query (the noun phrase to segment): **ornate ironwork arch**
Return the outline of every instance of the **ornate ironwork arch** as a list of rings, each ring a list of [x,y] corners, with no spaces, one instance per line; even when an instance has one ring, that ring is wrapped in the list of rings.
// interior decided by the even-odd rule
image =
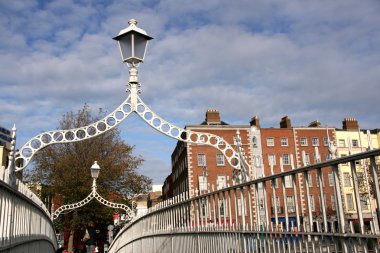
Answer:
[[[130,20],[128,28],[122,30],[114,39],[118,41],[122,55],[123,61],[129,64],[129,87],[127,90],[130,94],[124,102],[111,113],[102,119],[96,122],[83,127],[73,129],[65,130],[48,131],[40,134],[29,140],[25,145],[21,147],[20,151],[13,155],[16,162],[12,164],[12,170],[19,171],[25,168],[30,162],[33,156],[41,149],[55,143],[67,143],[80,141],[95,137],[115,127],[129,116],[133,112],[139,115],[145,122],[158,131],[172,138],[189,143],[208,145],[220,150],[230,165],[235,169],[234,174],[239,173],[248,176],[249,166],[244,157],[241,153],[243,151],[238,146],[238,152],[227,142],[223,139],[215,135],[208,133],[201,133],[180,128],[166,121],[153,112],[143,101],[138,94],[141,90],[138,81],[136,64],[142,63],[145,53],[141,58],[135,56],[133,51],[131,56],[129,50],[124,51],[124,35],[132,31],[143,36],[145,41],[144,50],[146,50],[146,44],[148,40],[153,39],[143,30],[136,27],[136,20]],[[131,43],[135,43],[133,37]],[[139,44],[144,42],[135,42]]]
[[[133,112],[139,115],[146,123],[159,132],[177,140],[190,143],[208,145],[213,147],[221,151],[231,166],[240,173],[243,171],[245,175],[249,170],[249,166],[247,162],[242,160],[243,156],[237,152],[230,144],[220,137],[209,133],[197,132],[184,129],[176,126],[163,119],[152,111],[143,101],[138,94],[140,91],[138,83],[130,82],[130,87],[127,91],[131,93],[124,102],[112,112],[100,120],[87,126],[73,129],[65,130],[48,131],[40,134],[34,137],[23,146],[16,155],[16,171],[20,171],[26,167],[37,152],[48,145],[60,143],[67,143],[80,141],[95,137],[117,126]]]
[[[134,213],[127,205],[118,203],[114,203],[107,200],[100,196],[96,190],[96,186],[95,188],[94,186],[92,191],[87,197],[80,201],[75,203],[71,204],[64,205],[58,208],[52,215],[52,219],[54,220],[59,217],[59,215],[63,212],[79,208],[85,205],[91,201],[93,199],[95,199],[100,203],[106,206],[116,209],[121,209],[125,211],[126,217],[127,220],[131,220],[133,219],[135,215]]]

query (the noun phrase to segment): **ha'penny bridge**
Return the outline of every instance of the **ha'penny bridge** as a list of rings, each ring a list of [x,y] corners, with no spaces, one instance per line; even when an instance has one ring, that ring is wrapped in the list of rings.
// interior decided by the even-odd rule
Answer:
[[[330,150],[332,159],[286,171],[257,178],[252,178],[249,173],[251,169],[242,149],[238,132],[233,145],[218,136],[207,133],[199,133],[178,127],[161,118],[148,107],[139,96],[140,88],[137,75],[137,67],[144,59],[147,43],[152,38],[143,30],[137,27],[135,20],[130,20],[127,28],[123,30],[114,38],[119,44],[123,62],[129,66],[130,72],[128,95],[125,101],[111,113],[102,119],[90,125],[76,129],[48,131],[34,137],[16,151],[16,129],[12,128],[12,144],[8,167],[0,171],[0,252],[27,252],[31,253],[54,252],[58,247],[53,220],[57,218],[61,212],[81,207],[94,199],[107,206],[123,210],[129,220],[118,233],[109,248],[110,253],[171,252],[327,252],[379,252],[380,233],[379,229],[380,211],[379,167],[376,163],[380,157],[380,149],[370,149],[362,153],[336,158],[336,149],[331,142]],[[59,143],[77,142],[100,135],[117,126],[132,113],[136,114],[151,127],[163,134],[180,141],[213,147],[223,154],[233,170],[234,180],[223,188],[215,190],[184,192],[149,209],[145,215],[137,216],[132,207],[107,201],[96,192],[96,180],[100,167],[95,163],[91,169],[93,180],[92,190],[84,200],[59,207],[54,213],[50,213],[40,199],[33,193],[14,174],[26,168],[36,153],[45,147]],[[310,198],[303,199],[296,197],[291,209],[286,204],[282,207],[275,204],[270,208],[269,203],[277,197],[287,199],[285,188],[286,181],[291,181],[294,196],[300,196],[301,191],[308,197],[310,190],[309,174],[316,175],[318,184],[323,187],[323,175],[330,174],[335,202],[333,208],[328,208],[326,199],[332,196],[325,196],[324,187],[317,188],[322,212],[318,217],[314,214],[313,203]],[[342,164],[350,166],[353,185],[353,198],[356,212],[354,221],[346,219],[342,189],[340,168]],[[371,218],[365,217],[362,208],[363,194],[371,205]],[[367,186],[364,190],[359,187],[358,175],[364,168],[367,176]],[[279,218],[280,208],[284,217]],[[295,217],[290,217],[290,213],[295,213]],[[304,209],[301,202],[305,200]]]

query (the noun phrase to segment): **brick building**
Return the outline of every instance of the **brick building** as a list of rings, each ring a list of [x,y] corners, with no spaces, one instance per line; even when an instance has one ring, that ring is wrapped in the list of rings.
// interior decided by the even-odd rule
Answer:
[[[288,116],[282,117],[278,128],[261,128],[259,117],[255,116],[251,120],[249,125],[230,125],[220,119],[220,113],[216,110],[207,110],[205,121],[198,125],[187,125],[185,129],[193,131],[214,134],[221,137],[235,148],[234,139],[239,131],[242,141],[243,151],[247,158],[250,165],[249,175],[251,179],[263,177],[320,162],[330,159],[329,142],[339,147],[337,135],[340,130],[333,127],[323,126],[317,119],[306,126],[293,127]],[[311,227],[316,231],[323,227],[323,212],[326,212],[328,224],[326,229],[330,230],[337,225],[336,208],[336,197],[334,193],[334,185],[332,169],[330,167],[313,170],[309,173],[296,175],[294,183],[291,176],[285,177],[283,186],[281,178],[277,178],[274,183],[266,182],[264,191],[260,183],[257,198],[252,198],[252,208],[256,208],[256,200],[258,210],[251,211],[258,214],[262,224],[266,222],[265,208],[268,208],[268,222],[275,222],[276,218],[280,224],[285,221],[287,215],[290,226],[294,226],[297,222],[303,223],[304,227]],[[216,190],[232,184],[232,177],[233,169],[226,161],[223,155],[219,150],[207,145],[178,142],[172,154],[172,172],[167,178],[163,187],[163,195],[165,199],[175,196],[183,192],[189,192],[191,196],[210,191]],[[343,123],[343,131],[350,129],[357,132],[358,123],[345,121]],[[313,224],[308,224],[308,218],[311,214],[313,218]],[[375,141],[379,136],[378,132],[371,134]],[[235,210],[231,210],[231,217],[235,217]],[[321,198],[321,193],[325,200],[324,207]],[[318,174],[320,170],[321,180]],[[341,175],[341,181],[345,178]],[[242,210],[238,210],[239,216]],[[251,192],[252,196],[256,195]]]
[[[172,165],[172,173],[167,177],[163,186],[163,197],[166,199],[186,191],[189,191],[191,195],[209,190],[220,188],[232,183],[232,176],[233,168],[226,160],[222,152],[215,148],[207,145],[187,143],[178,141],[171,157]],[[219,111],[212,109],[207,110],[205,119],[200,125],[186,125],[185,129],[196,132],[203,132],[213,134],[222,138],[236,149],[234,145],[234,139],[237,135],[238,130],[242,141],[242,147],[247,154],[251,153],[250,132],[250,125],[230,125],[220,119]],[[251,159],[249,156],[249,163]]]
[[[191,196],[193,196],[215,190],[220,189],[233,184],[233,168],[225,158],[222,152],[214,147],[202,144],[195,144],[182,142],[178,141],[171,157],[172,165],[172,172],[166,179],[163,186],[163,199],[167,199],[185,192],[189,192]],[[248,158],[248,162],[251,163],[251,127],[248,125],[231,125],[221,120],[219,111],[210,108],[206,113],[204,121],[197,125],[186,125],[184,129],[196,132],[202,132],[217,135],[232,146],[236,150],[234,139],[239,132],[243,149]],[[232,215],[227,213],[220,215],[227,217],[227,221],[229,222],[230,217],[235,217],[235,208],[233,207],[231,211]],[[221,199],[218,203],[220,209],[223,210]],[[241,210],[239,209],[238,219],[241,219]],[[253,171],[248,171],[251,177],[254,175]],[[203,209],[206,214],[206,204]],[[249,214],[245,212],[246,217]],[[240,201],[238,197],[237,201]]]

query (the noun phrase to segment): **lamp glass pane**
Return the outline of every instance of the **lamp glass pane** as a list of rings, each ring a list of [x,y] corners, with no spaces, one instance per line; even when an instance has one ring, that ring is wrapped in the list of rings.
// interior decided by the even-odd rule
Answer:
[[[125,61],[129,58],[132,57],[132,34],[128,34],[124,36],[119,40],[119,43],[122,56],[122,60]]]
[[[98,178],[100,170],[101,169],[97,169],[91,168],[91,174],[92,178]]]
[[[145,60],[144,59],[147,42],[147,38],[139,34],[134,34],[134,40],[135,54],[135,58],[137,58],[141,61]]]

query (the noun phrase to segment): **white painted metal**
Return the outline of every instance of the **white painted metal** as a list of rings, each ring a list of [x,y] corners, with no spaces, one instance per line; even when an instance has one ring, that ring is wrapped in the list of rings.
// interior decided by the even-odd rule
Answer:
[[[85,205],[91,201],[93,199],[95,199],[100,203],[106,206],[116,209],[121,209],[125,211],[126,219],[127,221],[132,220],[135,215],[133,211],[130,208],[130,207],[124,204],[118,203],[114,203],[107,200],[100,196],[97,191],[96,178],[97,177],[93,177],[93,181],[92,190],[90,194],[87,197],[80,201],[76,203],[69,204],[61,206],[52,214],[52,219],[54,220],[63,212],[76,209],[81,207]],[[92,171],[94,169],[99,171],[96,173],[99,173],[100,168],[96,161],[91,168]]]
[[[141,242],[144,246],[143,252],[166,252],[170,253],[185,252],[285,252],[314,252],[379,252],[378,241],[380,237],[374,230],[364,232],[361,227],[357,232],[346,219],[341,200],[343,196],[339,186],[340,178],[337,168],[341,164],[355,164],[355,161],[369,159],[375,164],[375,157],[380,158],[380,149],[370,151],[290,170],[256,179],[240,184],[197,195],[189,198],[190,194],[186,194],[164,202],[148,210],[146,215],[135,218],[121,230],[109,248],[109,253],[130,252],[141,252],[134,246]],[[253,189],[257,189],[256,185],[264,183],[263,189],[270,187],[270,182],[277,180],[284,182],[283,178],[290,176],[293,180],[293,186],[294,192],[299,192],[299,184],[294,183],[297,176],[310,173],[318,175],[319,185],[318,191],[314,188],[314,192],[320,195],[322,186],[322,174],[331,171],[333,167],[335,185],[334,190],[337,197],[337,208],[335,212],[338,222],[339,232],[318,223],[316,231],[310,223],[305,228],[305,222],[309,221],[308,217],[303,217],[303,221],[291,228],[283,226],[275,226],[283,222],[275,221],[274,225],[270,219],[263,221],[261,229],[257,229],[256,223],[258,219],[259,212],[254,212],[256,205],[253,201],[249,201]],[[216,219],[221,220],[220,211],[215,211],[215,204],[218,208],[219,196],[224,196],[229,221],[222,225]],[[283,187],[274,187],[272,195],[282,196]],[[326,214],[322,210],[321,217],[316,219],[310,218],[312,222],[326,221]],[[207,219],[203,216],[201,207],[203,200],[207,203],[206,213]],[[304,176],[306,192],[311,194],[311,188],[318,185],[310,186],[308,191],[308,177]],[[157,227],[153,225],[158,220],[164,220],[164,224]],[[379,197],[376,193],[377,180],[374,186],[375,198],[378,204]],[[376,173],[380,172],[376,164],[370,168]],[[296,206],[301,206],[299,198],[295,198]],[[354,194],[355,201],[359,198],[358,194]],[[267,193],[263,195],[267,203]],[[244,210],[243,205],[247,205],[247,211]],[[307,200],[309,210],[311,203]],[[253,218],[247,216],[252,212]],[[359,214],[358,219],[364,219]],[[345,229],[350,225],[350,230]],[[195,207],[187,209],[183,207]],[[177,217],[183,217],[180,221]],[[240,214],[237,213],[240,207]],[[246,214],[246,218],[241,217]],[[358,222],[362,224],[363,220]]]
[[[128,90],[130,94],[125,101],[112,112],[102,119],[87,126],[73,129],[65,130],[48,131],[40,134],[32,138],[24,145],[20,149],[16,154],[16,172],[24,169],[30,162],[32,158],[39,150],[52,144],[76,142],[95,137],[104,133],[112,129],[118,125],[128,117],[133,112],[138,115],[153,128],[163,134],[180,141],[197,144],[209,145],[219,150],[225,157],[230,165],[235,169],[236,181],[241,182],[249,179],[248,174],[250,170],[249,165],[242,153],[238,153],[228,142],[216,135],[205,133],[191,131],[176,126],[163,119],[152,111],[143,101],[138,94],[140,91],[138,83],[130,82]],[[241,148],[241,140],[238,134],[236,141],[237,148]]]
[[[49,252],[54,252],[57,248],[57,243],[54,226],[50,218],[49,212],[41,200],[20,181],[17,179],[12,187],[0,179],[0,252],[28,252],[32,253]]]

